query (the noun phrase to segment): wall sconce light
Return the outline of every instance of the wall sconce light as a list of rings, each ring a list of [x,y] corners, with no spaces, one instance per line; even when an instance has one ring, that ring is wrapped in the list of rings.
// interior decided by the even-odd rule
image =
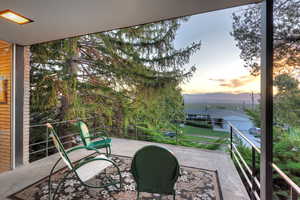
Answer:
[[[7,103],[8,91],[8,82],[7,78],[6,80],[4,76],[0,76],[0,104],[7,104],[8,102]]]

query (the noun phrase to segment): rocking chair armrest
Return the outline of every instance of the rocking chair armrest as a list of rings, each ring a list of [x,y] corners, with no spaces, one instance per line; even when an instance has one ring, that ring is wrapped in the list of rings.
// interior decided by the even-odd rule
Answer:
[[[70,153],[81,149],[85,149],[90,150],[85,146],[76,146],[74,147],[69,149],[65,151],[66,154],[70,154]],[[62,160],[62,157],[60,157],[53,166],[50,172],[50,175],[48,176],[52,177],[51,176],[59,162]],[[96,149],[91,149],[97,152],[99,154],[101,153]],[[49,178],[50,181],[51,178]]]
[[[100,137],[98,136],[94,136],[96,135],[92,136],[86,136],[82,138],[89,139],[94,139]]]
[[[101,139],[105,140],[109,138],[105,132],[104,135],[97,134],[92,136],[87,136],[83,138],[87,139],[92,139],[103,138]]]
[[[95,131],[95,136],[97,136],[109,138],[109,136],[107,132],[103,130],[102,131],[96,132]]]
[[[95,139],[99,139],[99,138],[103,140],[105,140],[105,144],[106,143],[106,139],[108,139],[102,136],[86,136],[88,137],[84,137],[84,139],[90,139],[94,140]]]

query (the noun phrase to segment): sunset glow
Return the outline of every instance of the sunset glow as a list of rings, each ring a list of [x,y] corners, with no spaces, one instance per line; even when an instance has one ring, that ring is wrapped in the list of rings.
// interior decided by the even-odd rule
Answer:
[[[187,94],[224,92],[227,93],[260,93],[260,78],[252,76],[244,66],[243,60],[239,58],[240,50],[235,46],[235,42],[233,38],[230,34],[232,30],[232,13],[237,9],[227,9],[225,10],[192,16],[187,23],[183,24],[176,37],[175,45],[180,48],[194,41],[201,41],[202,45],[200,51],[191,57],[190,61],[187,67],[194,65],[197,69],[193,77],[185,83],[181,85],[182,93]],[[207,23],[208,20],[211,23]]]
[[[258,93],[260,92],[260,76],[253,77],[248,71],[242,67],[237,66],[235,67],[229,67],[219,68],[217,67],[210,70],[203,69],[199,68],[192,79],[188,82],[182,85],[182,89],[184,94],[205,93],[225,92],[228,93],[247,93],[251,92]]]

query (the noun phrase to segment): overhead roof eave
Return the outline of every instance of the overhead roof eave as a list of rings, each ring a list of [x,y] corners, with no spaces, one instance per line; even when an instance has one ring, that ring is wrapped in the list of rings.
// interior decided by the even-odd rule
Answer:
[[[260,2],[260,0],[168,0],[79,0],[1,0],[0,11],[9,9],[19,13],[35,21],[24,25],[18,25],[0,18],[0,40],[3,40],[21,45],[28,45],[87,34],[106,31],[115,29],[154,22],[166,19],[192,15],[233,7]]]

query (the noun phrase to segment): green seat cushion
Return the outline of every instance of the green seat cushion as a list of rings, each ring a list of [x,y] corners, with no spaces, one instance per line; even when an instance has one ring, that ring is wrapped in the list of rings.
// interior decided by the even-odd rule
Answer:
[[[98,149],[99,148],[103,148],[109,146],[110,146],[111,142],[111,138],[107,138],[107,139],[100,140],[91,142],[87,147],[89,148],[89,147]]]

